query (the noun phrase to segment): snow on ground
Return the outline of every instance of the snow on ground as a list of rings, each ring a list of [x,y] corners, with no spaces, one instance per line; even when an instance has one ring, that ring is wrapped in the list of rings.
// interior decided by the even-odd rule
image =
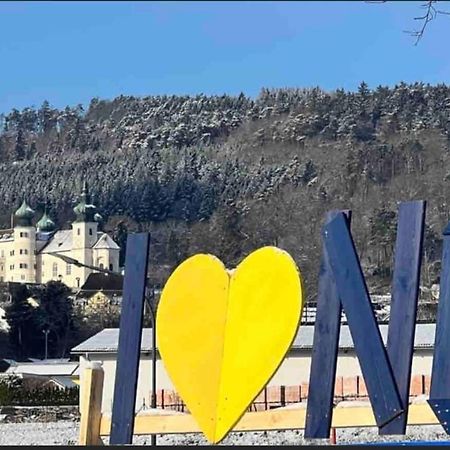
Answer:
[[[77,445],[79,422],[61,421],[59,422],[37,423],[0,423],[0,445]],[[402,436],[380,437],[376,428],[344,429],[337,430],[337,444],[344,444],[362,442],[381,442],[405,440],[449,440],[440,426],[432,426],[412,426],[408,428],[406,437]],[[328,440],[308,441],[303,440],[303,431],[293,431],[249,432],[238,432],[232,433],[221,443],[225,445],[256,445],[327,444]],[[161,445],[203,445],[208,443],[200,434],[172,435],[158,436],[157,443]],[[134,444],[150,444],[150,436],[139,436],[134,439]],[[105,444],[109,441],[104,438]]]

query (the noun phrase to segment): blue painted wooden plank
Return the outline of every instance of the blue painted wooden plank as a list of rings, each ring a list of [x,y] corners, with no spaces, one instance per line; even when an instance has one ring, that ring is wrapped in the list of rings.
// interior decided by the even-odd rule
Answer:
[[[333,275],[335,280],[337,290],[345,312],[352,337],[374,413],[375,419],[378,427],[382,426],[398,416],[403,410],[402,404],[388,358],[377,323],[352,237],[348,228],[344,214],[340,213],[324,227],[323,237]]]
[[[400,434],[406,434],[412,360],[413,356],[415,329],[420,280],[426,201],[412,201],[410,202],[402,202],[399,207],[396,244],[394,256],[394,266],[391,302],[387,344],[387,352],[404,410],[399,416],[379,430],[381,435]]]
[[[428,402],[435,413],[436,417],[441,421],[441,417],[438,400],[450,400],[450,360],[448,352],[450,345],[450,221],[443,233],[443,251],[441,267],[440,292],[439,297],[436,325],[434,350],[430,394]],[[441,423],[448,434],[450,434],[443,420]]]
[[[342,308],[328,261],[327,253],[324,246],[320,267],[313,342],[305,428],[305,438],[316,438],[320,439],[329,438],[331,426],[333,402],[335,386],[336,370]],[[339,211],[332,211],[327,214],[325,224],[333,219]],[[344,213],[347,218],[348,226],[350,226],[351,210]]]
[[[112,421],[110,437],[110,443],[115,445],[131,444],[134,426],[136,394],[142,333],[142,326],[149,253],[150,233],[137,233],[128,235],[127,242],[125,264],[125,272],[123,290],[116,371],[112,413]]]
[[[434,413],[447,434],[450,435],[450,399],[429,399],[428,401]]]

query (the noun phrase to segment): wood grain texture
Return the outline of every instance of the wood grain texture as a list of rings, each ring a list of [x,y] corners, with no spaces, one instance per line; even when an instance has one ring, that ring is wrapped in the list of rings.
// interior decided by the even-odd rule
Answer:
[[[381,427],[396,417],[403,411],[403,407],[392,371],[376,320],[365,281],[352,237],[348,228],[347,221],[343,213],[338,213],[335,218],[325,225],[323,234],[325,245],[335,281],[337,290],[344,309],[369,396],[374,410],[377,426]]]
[[[438,405],[442,403],[438,400],[450,401],[450,360],[448,350],[450,347],[450,222],[443,233],[443,250],[441,268],[440,290],[436,323],[436,328],[432,372],[429,403],[434,410],[435,408],[436,417],[443,418]],[[442,421],[441,425],[443,426],[447,433],[449,433],[448,424]]]
[[[150,237],[149,233],[128,234],[125,264],[125,271],[121,312],[117,360],[113,402],[112,415],[111,444],[131,444],[133,432],[140,351],[142,332],[142,325],[148,264]]]
[[[81,389],[80,407],[81,411],[79,438],[79,445],[101,445],[102,443],[100,436],[101,420],[102,419],[101,408],[103,389],[104,373],[102,368],[100,366],[92,368],[85,368],[83,375],[83,383]]]
[[[399,207],[398,220],[392,288],[392,293],[388,331],[387,350],[399,394],[405,411],[392,421],[379,429],[381,435],[400,434],[405,434],[409,399],[412,361],[413,356],[417,306],[419,291],[426,203],[422,201],[402,202]]]
[[[272,410],[246,413],[234,427],[232,431],[297,430],[305,429],[306,408],[279,408]],[[162,414],[140,414],[135,417],[135,435],[164,434],[195,433],[201,433],[200,428],[191,414],[169,413],[167,411]],[[372,407],[367,401],[365,405],[348,405],[352,402],[343,402],[333,409],[332,427],[339,428],[374,427],[376,423]],[[411,405],[408,412],[408,425],[435,425],[439,423],[430,407],[427,403]],[[108,436],[111,425],[111,420],[109,416],[102,416],[100,432],[101,436]]]
[[[328,260],[328,255],[324,246],[320,266],[316,312],[311,363],[305,432],[305,438],[329,438],[331,426],[333,402],[335,386],[336,370],[342,308]],[[339,211],[332,211],[327,214],[325,223],[330,222]],[[350,228],[351,210],[345,213]]]

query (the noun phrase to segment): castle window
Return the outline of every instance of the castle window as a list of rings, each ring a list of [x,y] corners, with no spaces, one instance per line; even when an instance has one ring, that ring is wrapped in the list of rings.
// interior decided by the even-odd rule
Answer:
[[[92,228],[89,228],[89,235],[91,235],[92,237],[93,231],[92,233]]]
[[[4,270],[4,266],[2,264],[0,267],[1,272],[2,271]]]
[[[54,278],[57,277],[58,271],[58,267],[56,261],[54,264],[53,262],[52,270],[52,274]]]
[[[4,255],[4,250],[1,250],[1,256],[2,258],[6,255]]]
[[[112,271],[113,271],[113,264],[109,264],[109,270]]]
[[[28,254],[28,250],[26,249],[20,249],[20,254],[26,254],[24,255]]]
[[[14,265],[10,265],[10,270],[14,270]]]
[[[100,263],[99,266],[100,269],[103,269],[104,267],[103,263]]]
[[[21,280],[25,280],[25,275],[22,274],[21,276]]]
[[[71,275],[71,264],[67,264],[66,267],[66,275]]]
[[[81,234],[81,230],[79,227],[77,230],[77,235],[80,235]]]
[[[28,267],[26,263],[20,263],[19,266],[19,268],[27,269],[27,267]]]
[[[14,250],[11,250],[10,252],[10,256],[14,256]]]
[[[20,237],[28,237],[28,232],[20,232]]]

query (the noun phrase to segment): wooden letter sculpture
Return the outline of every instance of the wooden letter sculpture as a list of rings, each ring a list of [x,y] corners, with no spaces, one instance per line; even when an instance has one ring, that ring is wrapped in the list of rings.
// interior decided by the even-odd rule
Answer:
[[[199,254],[187,259],[174,271],[164,287],[157,313],[157,336],[161,357],[171,380],[204,434],[212,444],[222,440],[238,421],[281,364],[295,337],[300,322],[303,305],[303,293],[301,277],[294,260],[286,252],[274,247],[264,247],[250,254],[232,271],[227,271],[221,261],[212,255]]]

